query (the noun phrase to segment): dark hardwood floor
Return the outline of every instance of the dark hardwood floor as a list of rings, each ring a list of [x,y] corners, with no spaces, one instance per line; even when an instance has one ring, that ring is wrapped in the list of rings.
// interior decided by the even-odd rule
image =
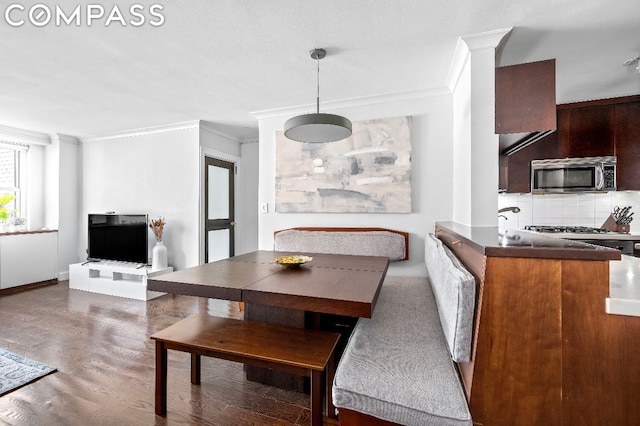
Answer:
[[[296,425],[309,425],[309,395],[246,381],[241,364],[207,358],[202,359],[202,383],[199,387],[190,383],[190,354],[169,351],[168,378],[168,412],[165,418],[154,414],[155,347],[150,335],[195,312],[208,312],[212,315],[241,318],[237,303],[185,296],[168,295],[146,302],[68,289],[68,281],[0,297],[0,347],[55,367],[58,371],[0,398],[0,425]],[[325,424],[337,424],[331,420],[325,419]]]

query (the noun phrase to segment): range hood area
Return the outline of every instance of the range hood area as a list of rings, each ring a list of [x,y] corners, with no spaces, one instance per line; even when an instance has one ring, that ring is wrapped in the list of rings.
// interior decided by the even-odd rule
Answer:
[[[555,130],[547,130],[543,131],[540,131],[504,134],[499,135],[499,147],[500,155],[504,155],[509,156],[557,131]]]

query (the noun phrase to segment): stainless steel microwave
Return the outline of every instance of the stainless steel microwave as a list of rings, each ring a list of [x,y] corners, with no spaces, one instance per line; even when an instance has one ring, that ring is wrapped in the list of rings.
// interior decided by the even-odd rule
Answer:
[[[585,192],[603,192],[616,190],[616,156],[604,156],[601,157],[567,158],[561,159],[531,160],[531,192],[535,194],[550,193]]]

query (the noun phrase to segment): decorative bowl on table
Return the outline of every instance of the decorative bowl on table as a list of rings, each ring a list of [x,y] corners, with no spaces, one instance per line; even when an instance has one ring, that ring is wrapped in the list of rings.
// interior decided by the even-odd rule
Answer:
[[[291,256],[287,256],[277,257],[275,260],[276,263],[282,266],[289,268],[295,268],[299,267],[304,264],[311,261],[313,258],[308,256],[296,255]]]

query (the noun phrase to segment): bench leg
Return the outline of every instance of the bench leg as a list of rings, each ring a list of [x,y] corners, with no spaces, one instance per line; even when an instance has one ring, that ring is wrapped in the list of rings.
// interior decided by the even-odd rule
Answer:
[[[191,383],[196,385],[200,385],[201,381],[201,355],[196,354],[191,352]]]
[[[322,426],[323,422],[323,397],[322,386],[323,372],[321,371],[311,370],[311,426]]]
[[[158,415],[165,415],[167,407],[167,349],[163,341],[156,341],[156,372],[155,395],[155,413]]]
[[[325,393],[325,408],[327,417],[332,418],[336,418],[336,412],[335,407],[332,400],[332,386],[334,378],[335,370],[335,361],[334,354],[332,353],[325,368],[325,377],[326,379],[325,384],[326,388]]]

